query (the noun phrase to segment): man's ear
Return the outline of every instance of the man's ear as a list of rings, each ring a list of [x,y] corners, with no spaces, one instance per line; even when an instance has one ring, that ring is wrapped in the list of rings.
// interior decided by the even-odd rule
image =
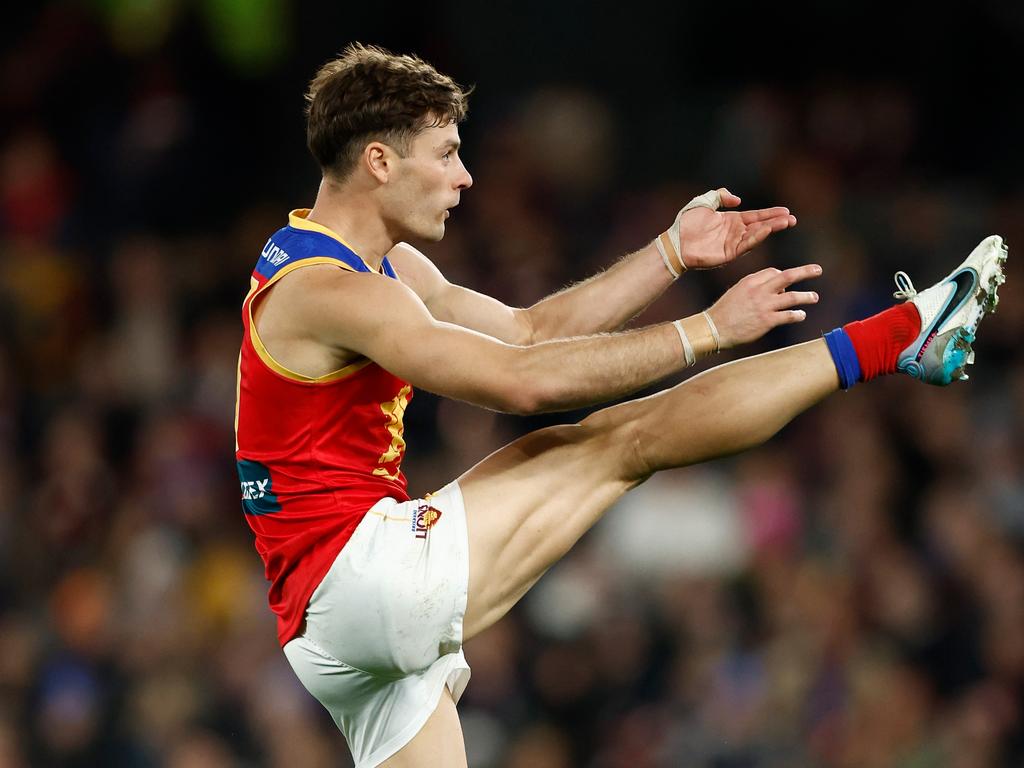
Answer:
[[[370,143],[363,149],[362,160],[367,170],[380,184],[387,184],[394,170],[397,155],[392,148],[380,142],[375,141]]]

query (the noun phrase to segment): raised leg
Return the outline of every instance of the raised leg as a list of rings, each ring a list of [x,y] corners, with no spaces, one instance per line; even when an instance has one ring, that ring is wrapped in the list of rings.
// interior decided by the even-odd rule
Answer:
[[[471,638],[501,618],[553,563],[562,557],[625,491],[662,469],[684,466],[738,452],[767,440],[795,416],[838,389],[842,375],[845,386],[899,370],[931,383],[944,385],[960,378],[973,357],[970,346],[982,316],[995,308],[1007,253],[1001,237],[987,237],[956,270],[936,285],[918,294],[903,274],[899,292],[917,311],[904,304],[828,335],[829,342],[818,340],[720,366],[656,395],[598,411],[580,423],[535,431],[492,454],[459,478],[468,517],[470,575],[464,639]],[[453,701],[447,693],[421,733],[385,765],[394,766],[466,765],[462,737]]]
[[[580,423],[539,430],[511,443],[477,464],[459,479],[467,510],[470,550],[469,596],[463,637],[471,638],[500,619],[555,562],[560,559],[623,493],[658,470],[689,465],[741,451],[766,441],[795,416],[838,389],[837,371],[825,343],[821,339],[719,366],[663,392],[595,412]]]

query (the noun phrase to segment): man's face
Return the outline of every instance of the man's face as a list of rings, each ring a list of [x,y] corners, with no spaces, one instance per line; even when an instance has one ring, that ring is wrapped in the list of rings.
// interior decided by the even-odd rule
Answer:
[[[388,216],[401,239],[409,238],[439,241],[445,233],[445,221],[449,215],[449,210],[459,203],[461,191],[472,185],[472,179],[458,153],[460,142],[457,126],[452,123],[444,126],[427,128],[412,139],[407,157],[398,158],[389,193]]]

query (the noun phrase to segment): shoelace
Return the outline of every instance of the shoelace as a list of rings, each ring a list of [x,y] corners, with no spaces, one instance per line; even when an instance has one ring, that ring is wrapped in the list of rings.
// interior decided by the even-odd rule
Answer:
[[[918,294],[908,274],[903,271],[897,271],[894,277],[898,290],[893,293],[893,297],[897,299],[902,299],[909,300],[914,298]]]

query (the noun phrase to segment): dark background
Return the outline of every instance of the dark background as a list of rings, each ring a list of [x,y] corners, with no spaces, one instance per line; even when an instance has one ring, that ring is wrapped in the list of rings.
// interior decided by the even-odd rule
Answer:
[[[663,474],[631,494],[501,623],[465,648],[474,676],[460,705],[471,766],[535,768],[570,766],[883,766],[979,768],[1024,765],[1021,686],[1024,681],[1024,482],[1021,475],[1024,362],[1017,351],[1024,306],[1013,247],[1024,240],[1020,88],[1024,12],[1017,3],[977,2],[948,9],[900,4],[505,3],[365,4],[255,0],[98,0],[6,8],[7,45],[0,55],[0,583],[0,766],[348,766],[342,736],[293,677],[277,647],[260,564],[239,508],[231,436],[240,305],[259,249],[292,208],[311,205],[319,176],[305,149],[301,94],[315,69],[353,39],[419,54],[475,91],[463,133],[465,159],[475,179],[441,244],[422,246],[451,279],[523,306],[649,242],[692,195],[725,184],[750,206],[788,204],[801,223],[726,270],[687,275],[642,318],[650,323],[697,312],[749,270],[819,261],[826,273],[815,285],[822,298],[803,325],[771,334],[747,353],[805,339],[890,304],[890,274],[904,268],[922,288],[944,275],[987,233],[1003,234],[1012,250],[1000,311],[983,324],[970,383],[938,391],[898,377],[835,396],[759,450],[716,464]],[[407,415],[407,471],[414,494],[435,489],[523,430],[579,415],[523,419],[499,416],[418,393]]]

